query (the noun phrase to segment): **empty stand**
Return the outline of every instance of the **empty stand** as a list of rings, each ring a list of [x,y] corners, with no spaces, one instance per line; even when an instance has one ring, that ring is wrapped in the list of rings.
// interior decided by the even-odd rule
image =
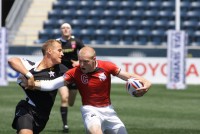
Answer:
[[[48,20],[45,20],[43,26],[44,30],[40,31],[38,40],[42,41],[49,37],[54,37],[58,36],[57,31],[53,29],[59,29],[59,25],[62,23],[67,22],[71,24],[73,28],[73,34],[78,36],[87,44],[119,44],[123,43],[125,45],[144,45],[148,44],[157,45],[161,45],[166,44],[167,40],[166,32],[171,29],[175,29],[175,0],[86,0],[58,0],[53,3],[52,8],[48,15]],[[200,24],[199,26],[200,16],[200,1],[196,0],[181,0],[181,29],[189,33],[189,44],[200,45],[200,34],[196,31],[200,30]],[[55,36],[48,35],[50,34],[48,33],[55,34]],[[48,32],[50,30],[53,32]]]

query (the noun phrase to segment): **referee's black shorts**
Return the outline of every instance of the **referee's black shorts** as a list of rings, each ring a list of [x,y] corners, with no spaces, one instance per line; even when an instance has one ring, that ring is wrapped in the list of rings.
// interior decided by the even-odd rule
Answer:
[[[17,134],[21,129],[29,129],[33,131],[35,133],[33,134],[38,134],[44,129],[46,124],[48,120],[48,117],[41,116],[36,110],[34,106],[30,105],[27,101],[23,100],[21,100],[17,105],[16,107],[14,121],[13,119],[12,127],[17,130]]]
[[[71,83],[67,85],[68,89],[71,90],[77,90],[77,87],[75,83]]]

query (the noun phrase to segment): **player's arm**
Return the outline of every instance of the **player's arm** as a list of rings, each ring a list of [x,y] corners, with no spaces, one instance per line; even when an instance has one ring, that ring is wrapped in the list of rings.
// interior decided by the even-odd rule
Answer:
[[[151,82],[144,78],[135,74],[126,72],[121,70],[118,74],[117,77],[121,78],[123,80],[127,81],[129,78],[134,77],[138,79],[142,82],[144,86],[139,89],[143,90],[148,91],[148,90],[151,86]]]
[[[8,63],[12,69],[24,75],[25,75],[30,71],[26,69],[22,62],[20,58],[14,57],[8,59]]]
[[[42,80],[33,82],[35,83],[35,85],[33,89],[44,91],[52,91],[57,89],[63,86],[65,86],[69,83],[66,81],[65,80],[63,76],[61,76],[57,78],[52,80]],[[26,86],[28,86],[27,84]]]
[[[14,70],[20,73],[25,76],[28,80],[28,82],[29,88],[33,88],[34,86],[34,78],[33,76],[25,66],[27,66],[23,64],[27,64],[25,62],[23,63],[21,59],[17,57],[11,57],[13,58],[9,58],[8,61],[9,66]]]
[[[79,65],[79,61],[73,60],[71,60],[73,68],[74,67],[75,67]]]

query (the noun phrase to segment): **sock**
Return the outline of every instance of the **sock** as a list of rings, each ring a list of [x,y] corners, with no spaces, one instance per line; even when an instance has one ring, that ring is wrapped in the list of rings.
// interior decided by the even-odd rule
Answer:
[[[63,124],[64,125],[62,126],[67,125],[67,119],[68,111],[68,107],[60,107],[61,116]]]

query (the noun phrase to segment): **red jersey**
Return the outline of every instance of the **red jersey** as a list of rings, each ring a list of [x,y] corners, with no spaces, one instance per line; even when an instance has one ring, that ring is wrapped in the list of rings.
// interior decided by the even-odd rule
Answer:
[[[65,80],[71,83],[72,82],[76,83],[78,89],[82,98],[82,104],[85,105],[90,105],[98,107],[107,106],[111,104],[110,96],[111,84],[111,73],[114,77],[115,76],[119,73],[120,69],[114,64],[108,61],[103,61],[97,60],[97,66],[94,72],[89,73],[85,74],[81,71],[80,67],[77,67],[73,68],[66,72],[64,76]]]

